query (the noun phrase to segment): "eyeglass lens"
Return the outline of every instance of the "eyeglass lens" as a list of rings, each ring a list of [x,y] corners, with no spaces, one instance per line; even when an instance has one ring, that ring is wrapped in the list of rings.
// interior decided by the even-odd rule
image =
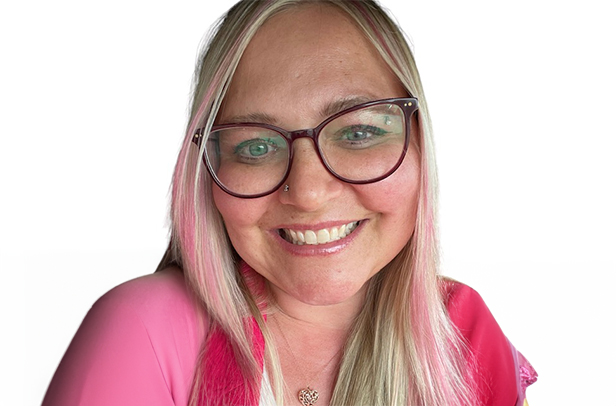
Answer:
[[[406,139],[405,124],[405,114],[401,107],[395,104],[385,103],[369,106],[348,112],[328,122],[319,132],[317,144],[321,156],[328,170],[344,180],[355,182],[364,182],[379,178],[387,174],[397,165],[404,151]],[[286,175],[290,162],[290,141],[282,134],[269,128],[251,125],[220,129],[209,133],[205,150],[207,160],[217,179],[228,190],[239,195],[255,195],[269,192],[276,188]]]

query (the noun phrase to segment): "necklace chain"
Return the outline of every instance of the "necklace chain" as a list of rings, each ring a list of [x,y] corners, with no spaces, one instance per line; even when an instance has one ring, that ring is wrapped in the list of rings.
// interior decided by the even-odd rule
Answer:
[[[319,394],[317,390],[311,388],[309,385],[304,388],[298,391],[297,395],[300,403],[304,406],[311,406],[315,405],[319,397]],[[288,351],[292,358],[295,365],[303,365],[297,359],[291,347],[286,335],[284,331],[281,327],[278,321],[274,316],[273,318],[276,325],[282,336]],[[341,352],[341,350],[337,351],[329,361],[316,373],[313,375],[315,376],[323,372]],[[302,371],[303,379],[306,379],[303,369],[299,369]]]

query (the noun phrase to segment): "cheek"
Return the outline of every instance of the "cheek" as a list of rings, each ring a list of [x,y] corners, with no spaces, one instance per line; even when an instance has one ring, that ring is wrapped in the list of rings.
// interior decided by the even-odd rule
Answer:
[[[214,202],[223,219],[225,226],[233,244],[235,246],[239,237],[248,233],[253,227],[257,226],[265,210],[263,206],[263,198],[259,199],[242,199],[231,196],[221,190],[213,185],[213,192]]]
[[[414,224],[419,194],[420,175],[419,164],[419,159],[417,153],[411,150],[398,170],[389,177],[377,183],[365,185],[362,191],[366,205],[370,205],[371,209],[384,215],[396,216],[399,220],[407,222],[412,221],[412,226]]]

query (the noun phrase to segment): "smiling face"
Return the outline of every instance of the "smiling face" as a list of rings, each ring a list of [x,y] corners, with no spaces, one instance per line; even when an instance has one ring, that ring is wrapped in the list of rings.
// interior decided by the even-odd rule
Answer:
[[[253,199],[236,198],[213,186],[214,201],[223,218],[232,244],[243,259],[267,280],[277,299],[294,300],[305,304],[325,305],[362,300],[367,281],[395,257],[409,240],[414,230],[419,184],[419,158],[415,148],[410,148],[400,168],[386,179],[371,184],[355,185],[342,182],[331,175],[322,164],[310,139],[303,138],[293,142],[294,158],[287,182],[289,191],[281,189],[264,197]],[[401,84],[363,34],[345,14],[335,8],[310,5],[284,12],[268,20],[259,30],[244,53],[219,113],[218,123],[257,121],[292,130],[314,127],[336,111],[370,100],[408,96]],[[295,244],[302,238],[307,242],[303,245]]]

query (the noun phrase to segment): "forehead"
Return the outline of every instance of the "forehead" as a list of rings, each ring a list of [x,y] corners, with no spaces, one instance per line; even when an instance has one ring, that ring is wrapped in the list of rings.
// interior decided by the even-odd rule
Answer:
[[[301,106],[306,114],[315,114],[322,109],[322,104],[355,97],[374,99],[406,95],[398,80],[372,44],[350,16],[335,6],[312,3],[284,11],[271,18],[259,29],[243,54],[228,91],[220,115],[223,120],[228,116],[260,113],[269,114],[278,110]]]

